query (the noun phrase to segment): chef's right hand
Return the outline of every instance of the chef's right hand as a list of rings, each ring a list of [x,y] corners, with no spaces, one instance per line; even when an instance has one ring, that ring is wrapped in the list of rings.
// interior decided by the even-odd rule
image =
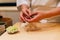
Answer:
[[[36,11],[38,12],[33,12],[35,13],[31,14],[31,18],[30,19],[26,18],[25,18],[27,22],[38,22],[46,17],[47,13],[48,12],[42,11]]]
[[[21,9],[20,16],[20,21],[25,22],[26,22],[24,17],[27,16],[25,17],[30,17],[31,13],[31,12],[28,6],[26,5],[21,5]]]

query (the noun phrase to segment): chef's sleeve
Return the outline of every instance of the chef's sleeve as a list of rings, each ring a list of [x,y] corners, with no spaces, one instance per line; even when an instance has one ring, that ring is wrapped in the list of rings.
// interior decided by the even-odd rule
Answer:
[[[60,7],[60,1],[57,6],[58,7]]]
[[[28,6],[30,6],[29,3],[29,1],[27,0],[17,0],[16,3],[17,1],[17,6],[20,11],[20,7],[23,3],[24,4]]]

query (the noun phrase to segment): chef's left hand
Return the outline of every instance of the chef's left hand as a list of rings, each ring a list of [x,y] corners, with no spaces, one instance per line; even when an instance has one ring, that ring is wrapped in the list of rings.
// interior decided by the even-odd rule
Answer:
[[[20,12],[20,17],[19,18],[21,22],[26,22],[28,21],[24,18],[30,19],[30,15],[27,16],[27,15],[22,12]]]

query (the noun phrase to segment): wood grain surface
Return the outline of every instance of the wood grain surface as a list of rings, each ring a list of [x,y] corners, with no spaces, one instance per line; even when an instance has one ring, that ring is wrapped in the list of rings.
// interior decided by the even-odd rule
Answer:
[[[13,25],[17,27],[18,27],[19,32],[14,34],[9,34],[6,32],[2,35],[0,36],[0,40],[60,40],[60,23],[46,23],[44,24],[40,23],[38,24],[40,25],[36,24],[41,27],[41,30],[32,32],[21,31],[20,27],[20,23],[19,22]]]

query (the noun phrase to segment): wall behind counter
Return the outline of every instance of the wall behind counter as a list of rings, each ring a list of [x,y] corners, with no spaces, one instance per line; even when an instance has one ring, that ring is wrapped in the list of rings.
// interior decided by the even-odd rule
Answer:
[[[7,17],[12,19],[13,20],[13,24],[16,24],[14,23],[19,22],[19,12],[15,11],[10,12],[12,11],[2,11],[1,13],[0,11],[0,15],[4,16],[2,17]]]

